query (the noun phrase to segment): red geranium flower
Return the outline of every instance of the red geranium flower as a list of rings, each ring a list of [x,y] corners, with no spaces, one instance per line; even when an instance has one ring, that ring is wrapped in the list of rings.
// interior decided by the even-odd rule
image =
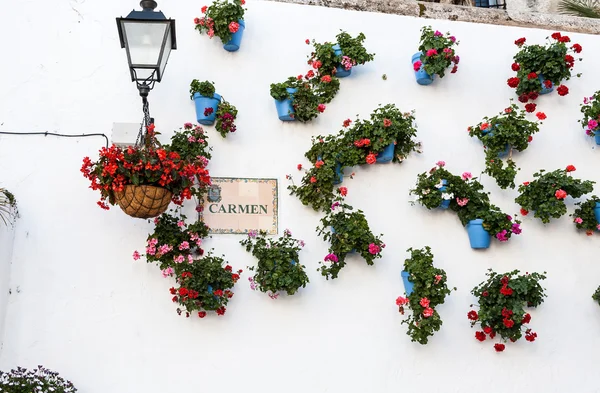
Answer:
[[[580,53],[582,50],[582,46],[576,43],[576,44],[573,45],[572,48],[573,49],[575,53]]]
[[[506,285],[501,288],[500,293],[504,295],[504,296],[508,296],[512,295],[513,291],[513,290]]]
[[[524,38],[520,38],[515,41],[515,44],[520,47],[521,46],[526,42],[526,38],[522,37]]]
[[[511,77],[513,78],[509,78],[507,81],[508,86],[512,88],[516,88],[519,85],[520,79],[516,77]]]
[[[570,38],[567,36],[562,36],[559,40],[560,42],[565,43],[570,42]]]
[[[339,187],[338,189],[340,193],[342,196],[346,196],[347,194],[347,188],[345,187]]]
[[[483,329],[486,334],[489,334],[493,332],[491,331],[493,331],[491,327],[487,326],[489,327],[486,327]]]
[[[494,346],[494,350],[495,348],[496,352],[500,352],[504,351],[505,347],[505,345],[501,343],[497,343]]]
[[[486,337],[485,333],[481,331],[477,331],[475,335],[476,339],[482,342],[486,339]]]
[[[528,74],[528,79],[530,79],[528,80],[535,79],[539,76],[534,72],[532,72]]]
[[[317,180],[313,175],[310,179],[310,183],[316,183],[317,181]]]
[[[519,71],[520,69],[520,67],[518,63],[513,63],[511,67],[513,71]]]
[[[198,311],[198,315],[200,318],[204,318],[207,315],[205,311],[200,311],[199,313]]]
[[[528,313],[526,313],[523,318],[522,323],[522,324],[526,324],[530,322],[531,318],[531,315]]]
[[[530,136],[528,136],[528,142],[530,142],[534,139],[533,138],[530,134]]]
[[[536,106],[537,107],[535,103],[529,103],[525,105],[525,110],[530,113],[532,113],[536,110]]]
[[[567,95],[569,91],[568,87],[564,86],[565,85],[561,85],[557,88],[557,92],[560,96],[564,96]]]
[[[325,111],[326,107],[324,104],[319,104],[317,108],[317,110],[321,113],[323,113]]]
[[[485,297],[489,296],[489,293],[486,291],[485,290],[482,294],[483,297]]]
[[[529,99],[529,98],[528,94],[524,93],[525,94],[520,95],[518,98],[519,101],[523,103],[527,103]]]
[[[478,315],[476,311],[472,310],[470,311],[469,311],[467,315],[469,320],[477,321],[476,320],[478,319]]]
[[[543,112],[539,112],[535,114],[539,120],[544,120],[548,117]]]
[[[545,88],[550,89],[552,86],[552,82],[549,80],[544,80],[543,84]]]
[[[324,162],[321,160],[319,160],[315,162],[315,167],[318,169],[324,165]]]
[[[366,158],[366,162],[369,164],[374,164],[376,162],[376,158],[375,154],[371,153],[369,154],[368,154]]]
[[[560,200],[566,198],[568,194],[564,190],[560,189],[555,192],[555,197]]]
[[[308,39],[306,39],[305,42],[307,45],[310,44],[310,40]]]
[[[560,32],[556,32],[554,33],[550,36],[554,39],[559,40],[561,38],[561,34]]]
[[[503,322],[504,326],[508,328],[510,328],[514,326],[514,321],[509,319],[504,319]]]
[[[201,9],[202,14],[203,13],[206,13],[207,9],[207,6],[203,6]]]
[[[347,120],[344,120],[343,125],[344,127],[348,127],[351,123],[353,121],[349,119],[345,119]]]
[[[298,164],[297,167],[298,170],[302,170],[302,164]]]
[[[569,165],[566,167],[566,171],[569,172],[571,172],[576,170],[575,166],[571,165]]]

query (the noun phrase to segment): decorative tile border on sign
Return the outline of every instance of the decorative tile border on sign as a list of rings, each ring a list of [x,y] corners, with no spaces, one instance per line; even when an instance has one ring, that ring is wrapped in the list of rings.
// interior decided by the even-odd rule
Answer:
[[[210,228],[209,234],[246,234],[252,230],[263,230],[272,235],[276,235],[278,231],[278,180],[267,178],[245,178],[211,177],[212,185],[202,203],[203,211],[199,213],[199,218],[203,220]]]

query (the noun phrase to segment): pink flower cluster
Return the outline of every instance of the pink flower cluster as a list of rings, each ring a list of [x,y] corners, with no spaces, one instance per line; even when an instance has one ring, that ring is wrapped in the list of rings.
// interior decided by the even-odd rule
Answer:
[[[331,261],[332,263],[336,263],[338,262],[338,258],[335,254],[331,254],[331,253],[327,255],[326,255],[324,259],[324,261]]]

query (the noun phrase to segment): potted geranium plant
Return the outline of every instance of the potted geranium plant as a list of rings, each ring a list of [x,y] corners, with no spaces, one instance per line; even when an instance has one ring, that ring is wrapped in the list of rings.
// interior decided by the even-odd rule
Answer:
[[[210,176],[206,167],[210,157],[205,136],[201,127],[186,123],[184,130],[175,133],[171,140],[171,145],[161,145],[156,138],[153,124],[149,125],[143,146],[132,146],[121,148],[114,145],[109,148],[101,148],[98,162],[92,162],[88,156],[84,158],[81,170],[84,176],[92,182],[90,188],[101,191],[101,198],[98,204],[101,208],[109,210],[106,200],[112,205],[118,204],[125,213],[135,218],[149,218],[158,216],[166,210],[170,202],[181,205],[184,199],[191,199],[193,195],[201,199],[210,184]]]
[[[242,6],[245,4],[245,0],[219,0],[214,2],[209,6],[203,6],[201,10],[204,16],[194,19],[195,28],[201,34],[205,32],[211,39],[215,36],[219,37],[224,45],[224,49],[230,52],[236,51],[239,49],[245,28],[244,14],[245,10]]]
[[[361,210],[353,211],[353,207],[345,203],[342,196],[336,196],[329,212],[321,220],[321,224],[317,229],[317,234],[330,243],[329,251],[318,269],[324,277],[334,279],[338,277],[339,272],[346,264],[347,253],[359,253],[368,265],[374,265],[374,260],[381,257],[381,252],[385,245],[378,236],[374,235],[369,227],[366,217]],[[338,189],[339,194],[343,192]]]
[[[333,44],[328,42],[322,44],[313,40],[314,51],[310,55],[308,62],[318,73],[321,77],[326,75],[335,76],[339,78],[350,76],[353,67],[357,65],[362,65],[374,59],[374,54],[368,53],[363,44],[366,37],[362,32],[357,37],[353,37],[346,32],[342,31],[336,37],[337,43]],[[311,43],[307,38],[306,43]]]
[[[235,132],[237,128],[234,122],[235,122],[238,112],[235,106],[231,104],[223,99],[219,104],[217,109],[216,116],[216,122],[215,126],[216,130],[220,133],[223,138],[226,138],[227,134]]]
[[[592,297],[600,306],[600,287],[598,287],[592,296]]]
[[[561,169],[551,172],[547,172],[542,169],[533,175],[536,179],[530,182],[525,182],[519,186],[518,190],[520,194],[515,200],[521,207],[521,215],[527,215],[530,211],[534,211],[534,217],[539,218],[544,224],[549,223],[551,218],[558,218],[567,213],[567,208],[564,200],[568,195],[575,199],[593,191],[593,187],[594,181],[582,180],[571,177],[571,173],[577,169],[572,165],[568,165],[565,169]]]
[[[579,120],[579,121],[584,128],[586,128],[586,134],[591,137],[595,137],[596,144],[600,145],[600,125],[600,91],[596,91],[593,96],[589,97],[585,97],[581,106],[581,111],[583,115],[583,118]]]
[[[303,241],[292,238],[291,232],[286,229],[283,236],[276,240],[268,239],[265,231],[250,231],[247,238],[239,242],[242,245],[258,259],[258,267],[247,267],[251,271],[256,272],[249,280],[253,290],[257,289],[268,294],[272,299],[276,299],[280,292],[285,292],[289,295],[294,295],[300,287],[304,288],[309,281],[308,277],[305,271],[305,266],[299,263],[299,252],[305,245]]]
[[[519,38],[514,43],[520,48],[518,53],[514,56],[514,62],[510,68],[518,74],[508,79],[507,83],[511,88],[515,88],[520,102],[526,103],[530,100],[535,100],[541,94],[550,93],[557,86],[557,93],[563,97],[569,93],[567,86],[561,84],[563,80],[569,80],[572,76],[572,69],[577,59],[581,62],[582,58],[576,59],[572,54],[577,55],[583,50],[580,44],[571,45],[569,37],[556,32],[551,35],[552,42],[548,36],[546,45],[525,45],[526,38]],[[535,104],[531,103],[531,112],[535,111]],[[575,76],[580,77],[581,73]]]
[[[460,176],[455,175],[444,168],[446,162],[438,161],[435,167],[429,171],[418,175],[416,187],[409,192],[417,197],[416,202],[430,210],[438,208],[446,201],[446,208],[455,212],[468,233],[471,247],[475,249],[485,249],[489,247],[492,235],[501,242],[507,242],[513,234],[517,235],[521,233],[520,221],[512,218],[490,202],[488,193],[483,190],[483,185],[469,172],[465,172]]]
[[[339,79],[327,75],[321,78],[312,70],[309,70],[306,75],[299,75],[295,78],[291,77],[284,82],[271,84],[270,89],[270,93],[274,100],[278,114],[279,119],[283,121],[294,121],[307,122],[312,120],[325,111],[327,103],[331,101],[339,89]]]
[[[482,330],[475,333],[476,339],[482,342],[488,338],[493,339],[498,335],[503,342],[494,344],[494,348],[498,353],[505,350],[505,341],[517,342],[525,332],[525,339],[530,342],[534,342],[538,335],[527,326],[532,319],[530,314],[525,311],[524,307],[536,307],[543,303],[545,295],[544,290],[538,282],[546,278],[544,274],[534,273],[522,275],[516,270],[503,274],[499,274],[489,269],[488,279],[477,286],[470,292],[478,299],[479,311],[473,310],[469,311],[467,315],[472,327],[479,324]]]
[[[428,338],[441,328],[442,321],[436,307],[444,303],[445,299],[451,292],[447,285],[447,276],[445,270],[433,267],[433,255],[429,246],[416,250],[411,248],[406,251],[411,252],[411,257],[405,260],[402,275],[405,285],[406,298],[401,296],[396,299],[396,303],[399,307],[399,313],[404,314],[404,305],[411,309],[412,313],[407,319],[403,320],[401,324],[407,324],[408,328],[407,335],[411,336],[411,341],[427,344]]]
[[[451,73],[456,73],[460,58],[456,54],[454,47],[460,43],[449,33],[444,34],[438,31],[434,31],[429,25],[421,29],[422,34],[420,40],[419,51],[412,56],[412,63],[418,85],[428,85],[432,83],[436,74],[441,78],[443,78],[448,67],[453,65]]]
[[[533,139],[532,135],[539,132],[539,126],[537,122],[527,120],[523,109],[519,111],[518,105],[512,104],[497,115],[491,118],[487,117],[477,125],[468,128],[470,137],[476,137],[483,143],[486,155],[485,159],[486,167],[484,172],[494,178],[499,187],[503,189],[516,187],[514,181],[518,169],[512,157],[513,151],[524,151]],[[540,121],[546,119],[546,115],[539,111],[536,115]],[[506,166],[501,158],[508,155]]]
[[[579,206],[571,216],[574,217],[573,221],[578,229],[585,230],[588,236],[592,235],[595,230],[600,230],[600,198],[593,196],[583,202],[579,202],[574,205]]]
[[[14,218],[18,216],[17,204],[14,196],[11,192],[4,188],[0,188],[0,220],[6,225],[11,222],[11,218]]]
[[[38,364],[37,368],[30,370],[20,367],[13,369],[8,372],[0,371],[0,391],[4,393],[73,393],[78,391],[71,381],[66,380],[56,372],[50,370]]]

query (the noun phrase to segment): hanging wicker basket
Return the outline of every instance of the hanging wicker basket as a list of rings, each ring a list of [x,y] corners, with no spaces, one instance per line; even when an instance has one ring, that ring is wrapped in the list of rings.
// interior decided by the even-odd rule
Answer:
[[[127,185],[123,191],[113,193],[118,204],[125,213],[130,216],[143,219],[156,217],[165,212],[171,202],[172,194],[169,190],[159,187],[144,185],[137,186],[135,185]]]

